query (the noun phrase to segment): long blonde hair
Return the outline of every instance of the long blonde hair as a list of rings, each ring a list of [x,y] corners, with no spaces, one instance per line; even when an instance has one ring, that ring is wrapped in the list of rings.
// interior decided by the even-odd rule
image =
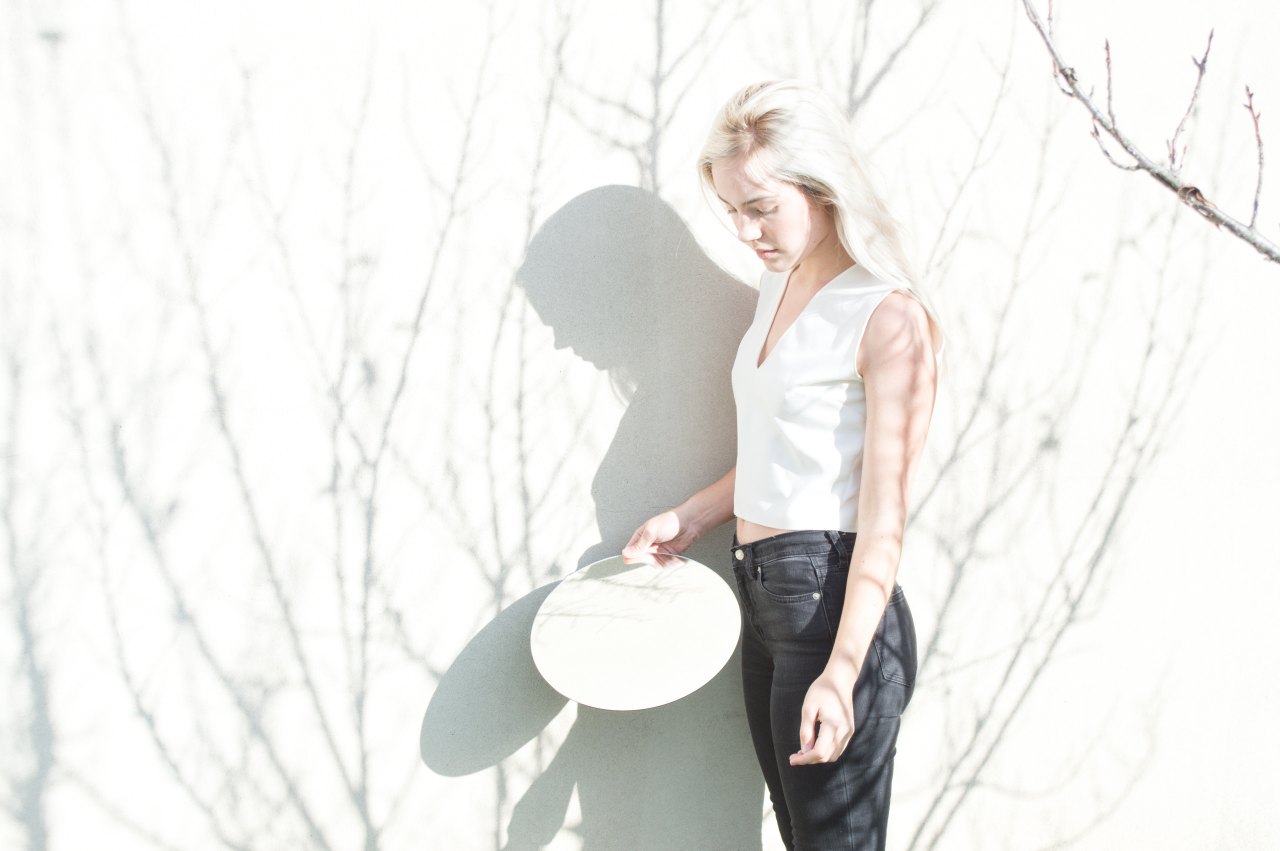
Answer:
[[[734,93],[717,114],[698,159],[698,172],[703,189],[714,193],[712,170],[713,163],[740,159],[763,174],[795,185],[816,203],[831,208],[835,230],[845,251],[875,277],[908,291],[923,305],[941,334],[936,311],[919,288],[917,268],[905,246],[904,227],[891,212],[875,186],[855,138],[852,123],[837,102],[823,90],[799,80],[787,79],[753,83]]]

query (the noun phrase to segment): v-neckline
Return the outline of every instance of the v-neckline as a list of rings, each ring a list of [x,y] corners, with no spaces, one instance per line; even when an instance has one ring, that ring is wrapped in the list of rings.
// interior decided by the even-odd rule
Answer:
[[[775,304],[772,317],[757,353],[757,362],[755,366],[757,371],[761,369],[791,330],[795,326],[818,295],[834,283],[839,278],[854,269],[859,268],[859,264],[855,263],[838,273],[811,294],[808,300],[795,315],[788,326],[780,332],[771,349],[766,353],[764,349],[768,342],[769,335],[777,321],[778,313],[784,300],[794,268],[787,273],[787,278]]]

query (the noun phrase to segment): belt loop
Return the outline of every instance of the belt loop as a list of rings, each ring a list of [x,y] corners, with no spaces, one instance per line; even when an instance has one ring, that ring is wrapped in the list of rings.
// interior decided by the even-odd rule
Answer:
[[[824,533],[833,547],[835,548],[842,561],[846,560],[851,556],[848,548],[845,544],[841,532],[834,530],[824,530]]]

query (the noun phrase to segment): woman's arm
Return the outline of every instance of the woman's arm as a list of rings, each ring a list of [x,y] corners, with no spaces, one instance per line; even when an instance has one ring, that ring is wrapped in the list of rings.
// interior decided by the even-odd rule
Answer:
[[[835,761],[844,750],[854,731],[852,690],[896,580],[907,513],[910,478],[925,441],[936,395],[936,364],[929,319],[921,304],[906,294],[896,292],[887,295],[868,320],[859,355],[866,396],[866,421],[858,509],[858,527],[843,608],[832,654],[825,669],[808,691],[802,712],[799,751],[789,760],[795,765]],[[815,741],[814,721],[822,721]]]
[[[640,558],[642,554],[656,552],[660,543],[664,552],[681,553],[690,546],[706,531],[717,527],[733,517],[733,501],[736,472],[736,465],[717,481],[692,495],[677,507],[651,518],[638,528],[622,551],[624,561]]]

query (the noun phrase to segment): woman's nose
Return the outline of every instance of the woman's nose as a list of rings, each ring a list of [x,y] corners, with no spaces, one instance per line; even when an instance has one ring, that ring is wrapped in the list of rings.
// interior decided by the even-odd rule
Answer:
[[[760,238],[760,230],[759,225],[746,218],[740,218],[737,224],[737,235],[741,242],[754,242]]]

